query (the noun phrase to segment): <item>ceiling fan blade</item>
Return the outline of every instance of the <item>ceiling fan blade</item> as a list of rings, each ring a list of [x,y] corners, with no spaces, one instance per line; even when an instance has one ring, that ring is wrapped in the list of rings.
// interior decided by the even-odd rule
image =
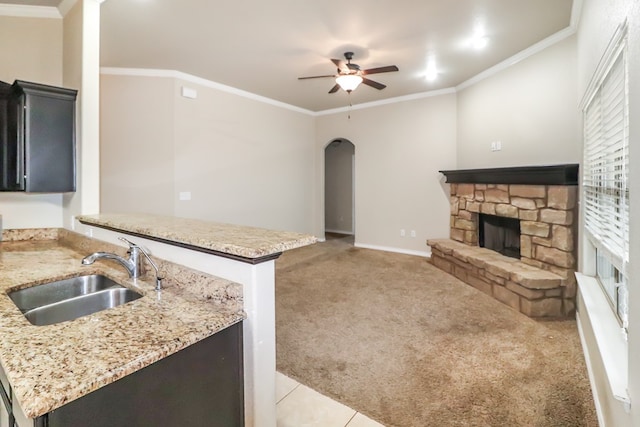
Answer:
[[[399,71],[398,67],[394,65],[390,65],[392,66],[387,66],[363,70],[362,73],[364,75],[382,73],[390,72]]]
[[[332,89],[328,92],[329,94],[334,93],[338,91],[340,87],[338,84],[337,84],[333,86]]]
[[[322,78],[331,77],[335,77],[335,75],[321,75],[317,76],[313,76],[301,77],[298,78],[299,80],[308,79]]]
[[[384,89],[387,86],[385,85],[371,80],[364,77],[362,83],[377,89],[380,90]]]
[[[335,64],[338,69],[346,73],[348,73],[350,70],[347,63],[343,60],[337,59],[331,59],[331,61]]]

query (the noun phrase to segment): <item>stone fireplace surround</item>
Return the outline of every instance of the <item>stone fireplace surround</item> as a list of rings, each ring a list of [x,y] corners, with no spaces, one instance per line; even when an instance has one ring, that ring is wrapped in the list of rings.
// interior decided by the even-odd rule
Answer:
[[[442,171],[450,185],[450,239],[431,239],[426,242],[432,248],[431,262],[436,266],[530,317],[561,317],[573,315],[575,311],[576,283],[574,273],[576,268],[577,184],[578,164],[563,165],[447,171]],[[507,257],[488,249],[478,247],[478,217],[480,213],[519,219],[521,231],[520,242],[520,260]]]

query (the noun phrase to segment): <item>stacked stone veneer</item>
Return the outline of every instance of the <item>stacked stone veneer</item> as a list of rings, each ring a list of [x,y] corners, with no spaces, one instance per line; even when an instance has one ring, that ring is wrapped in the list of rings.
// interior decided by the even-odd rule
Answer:
[[[574,275],[576,264],[576,245],[575,241],[577,214],[576,206],[577,186],[560,185],[451,184],[451,220],[450,239],[431,240],[427,242],[432,248],[432,264],[531,317],[555,317],[572,315],[575,310],[576,283]],[[488,249],[478,247],[478,218],[480,213],[519,219],[521,232],[521,260],[510,258]]]

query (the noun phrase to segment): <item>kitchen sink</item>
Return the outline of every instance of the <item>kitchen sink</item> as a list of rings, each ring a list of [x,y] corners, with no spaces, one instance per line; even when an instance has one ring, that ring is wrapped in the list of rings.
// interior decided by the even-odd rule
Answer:
[[[7,294],[20,310],[31,323],[38,326],[49,325],[81,317],[124,304],[142,297],[142,295],[132,290],[122,286],[105,276],[99,275],[85,275],[57,281],[31,287],[11,292]]]

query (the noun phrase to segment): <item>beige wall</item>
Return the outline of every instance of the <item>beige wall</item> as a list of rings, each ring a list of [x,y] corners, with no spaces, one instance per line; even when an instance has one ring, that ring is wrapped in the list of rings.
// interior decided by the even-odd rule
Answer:
[[[16,79],[24,80],[53,85],[60,85],[62,81],[62,61],[63,43],[62,39],[63,23],[61,19],[0,16],[0,50],[3,59],[0,66],[0,80],[11,84]]]
[[[41,83],[78,89],[76,139],[77,157],[77,189],[76,193],[52,194],[0,193],[0,212],[3,216],[3,227],[8,228],[56,227],[72,227],[72,217],[80,213],[94,213],[99,211],[99,169],[98,152],[99,142],[98,131],[99,25],[99,0],[79,0],[68,12],[63,19],[10,17],[0,16],[0,52],[4,58],[0,66],[0,80],[12,83],[14,79],[23,79]]]
[[[145,78],[102,74],[101,79],[101,181],[101,207],[104,212],[147,212],[168,215],[174,215],[174,78]]]
[[[0,54],[3,59],[0,63],[0,80],[11,84],[15,79],[19,79],[53,85],[62,85],[62,19],[12,17],[0,16]],[[0,213],[3,217],[3,228],[59,227],[63,224],[62,203],[62,195],[55,194],[0,193]],[[19,34],[20,38],[15,37]]]
[[[567,163],[576,163],[580,161],[579,116],[577,109],[576,56],[576,37],[572,36],[492,76],[458,92],[458,149],[457,160],[459,169]],[[491,141],[501,141],[502,151],[491,152]]]
[[[346,138],[355,145],[355,206],[356,244],[408,252],[425,253],[429,250],[425,243],[426,238],[449,237],[449,203],[448,186],[442,184],[438,170],[455,168],[456,144],[456,94],[443,95],[352,111],[350,120],[346,112],[317,117],[317,129],[316,146],[318,176],[316,180],[318,212],[324,213],[324,150],[326,145],[336,138]],[[324,220],[317,217],[316,235],[322,236],[324,231]],[[400,237],[400,229],[406,229],[406,237]],[[416,238],[410,237],[410,230],[416,230]]]
[[[627,15],[630,23],[629,38],[629,86],[630,96],[629,101],[630,121],[630,158],[632,162],[632,169],[630,179],[630,207],[631,211],[630,224],[630,258],[629,273],[631,286],[629,292],[629,358],[630,362],[629,371],[629,392],[632,403],[632,425],[640,425],[640,409],[637,404],[640,400],[640,290],[637,285],[640,274],[640,160],[640,82],[640,74],[640,2],[631,0],[627,0],[622,4],[629,9]]]
[[[134,210],[293,231],[313,232],[314,120],[312,116],[282,108],[202,85],[172,77],[163,78],[139,76],[103,75],[102,124],[103,212]],[[193,99],[181,96],[182,86],[197,90],[197,98]],[[136,160],[129,162],[120,160],[124,150],[134,151]],[[179,193],[191,193],[191,200],[179,200]]]
[[[76,191],[72,193],[65,193],[63,197],[63,226],[73,230],[75,216],[81,214],[90,214],[99,213],[100,172],[99,153],[100,140],[99,131],[99,76],[100,0],[80,0],[69,10],[64,18],[63,40],[64,44],[63,61],[63,85],[79,90],[76,105]]]
[[[313,149],[314,121],[311,116],[215,89],[177,80],[175,89],[176,105],[175,136],[175,184],[177,192],[191,192],[191,201],[176,201],[175,212],[177,216],[198,218],[253,226],[312,233],[312,198],[314,153]],[[198,99],[180,97],[181,86],[197,89]]]
[[[640,116],[640,81],[637,77],[640,73],[640,5],[635,0],[613,0],[606,2],[598,0],[585,0],[577,37],[578,69],[578,94],[576,105],[580,102],[603,54],[618,25],[627,19],[629,23],[629,84],[630,96],[629,101],[630,123],[629,130],[631,171],[630,180],[630,220],[631,236],[629,274],[630,278],[629,297],[629,333],[628,337],[629,381],[628,388],[631,401],[630,413],[626,412],[622,403],[613,398],[603,366],[601,353],[596,344],[595,338],[585,310],[578,310],[578,316],[583,326],[585,341],[591,355],[592,369],[599,399],[598,403],[606,426],[624,427],[640,425],[640,409],[637,404],[640,400],[640,315],[640,289],[634,285],[640,275],[640,263],[636,261],[640,255],[640,210],[640,175],[635,167],[640,165],[640,147],[638,143]]]
[[[337,140],[327,146],[324,153],[325,157],[325,230],[347,234],[353,234],[353,163],[355,151],[353,144],[346,140]]]

